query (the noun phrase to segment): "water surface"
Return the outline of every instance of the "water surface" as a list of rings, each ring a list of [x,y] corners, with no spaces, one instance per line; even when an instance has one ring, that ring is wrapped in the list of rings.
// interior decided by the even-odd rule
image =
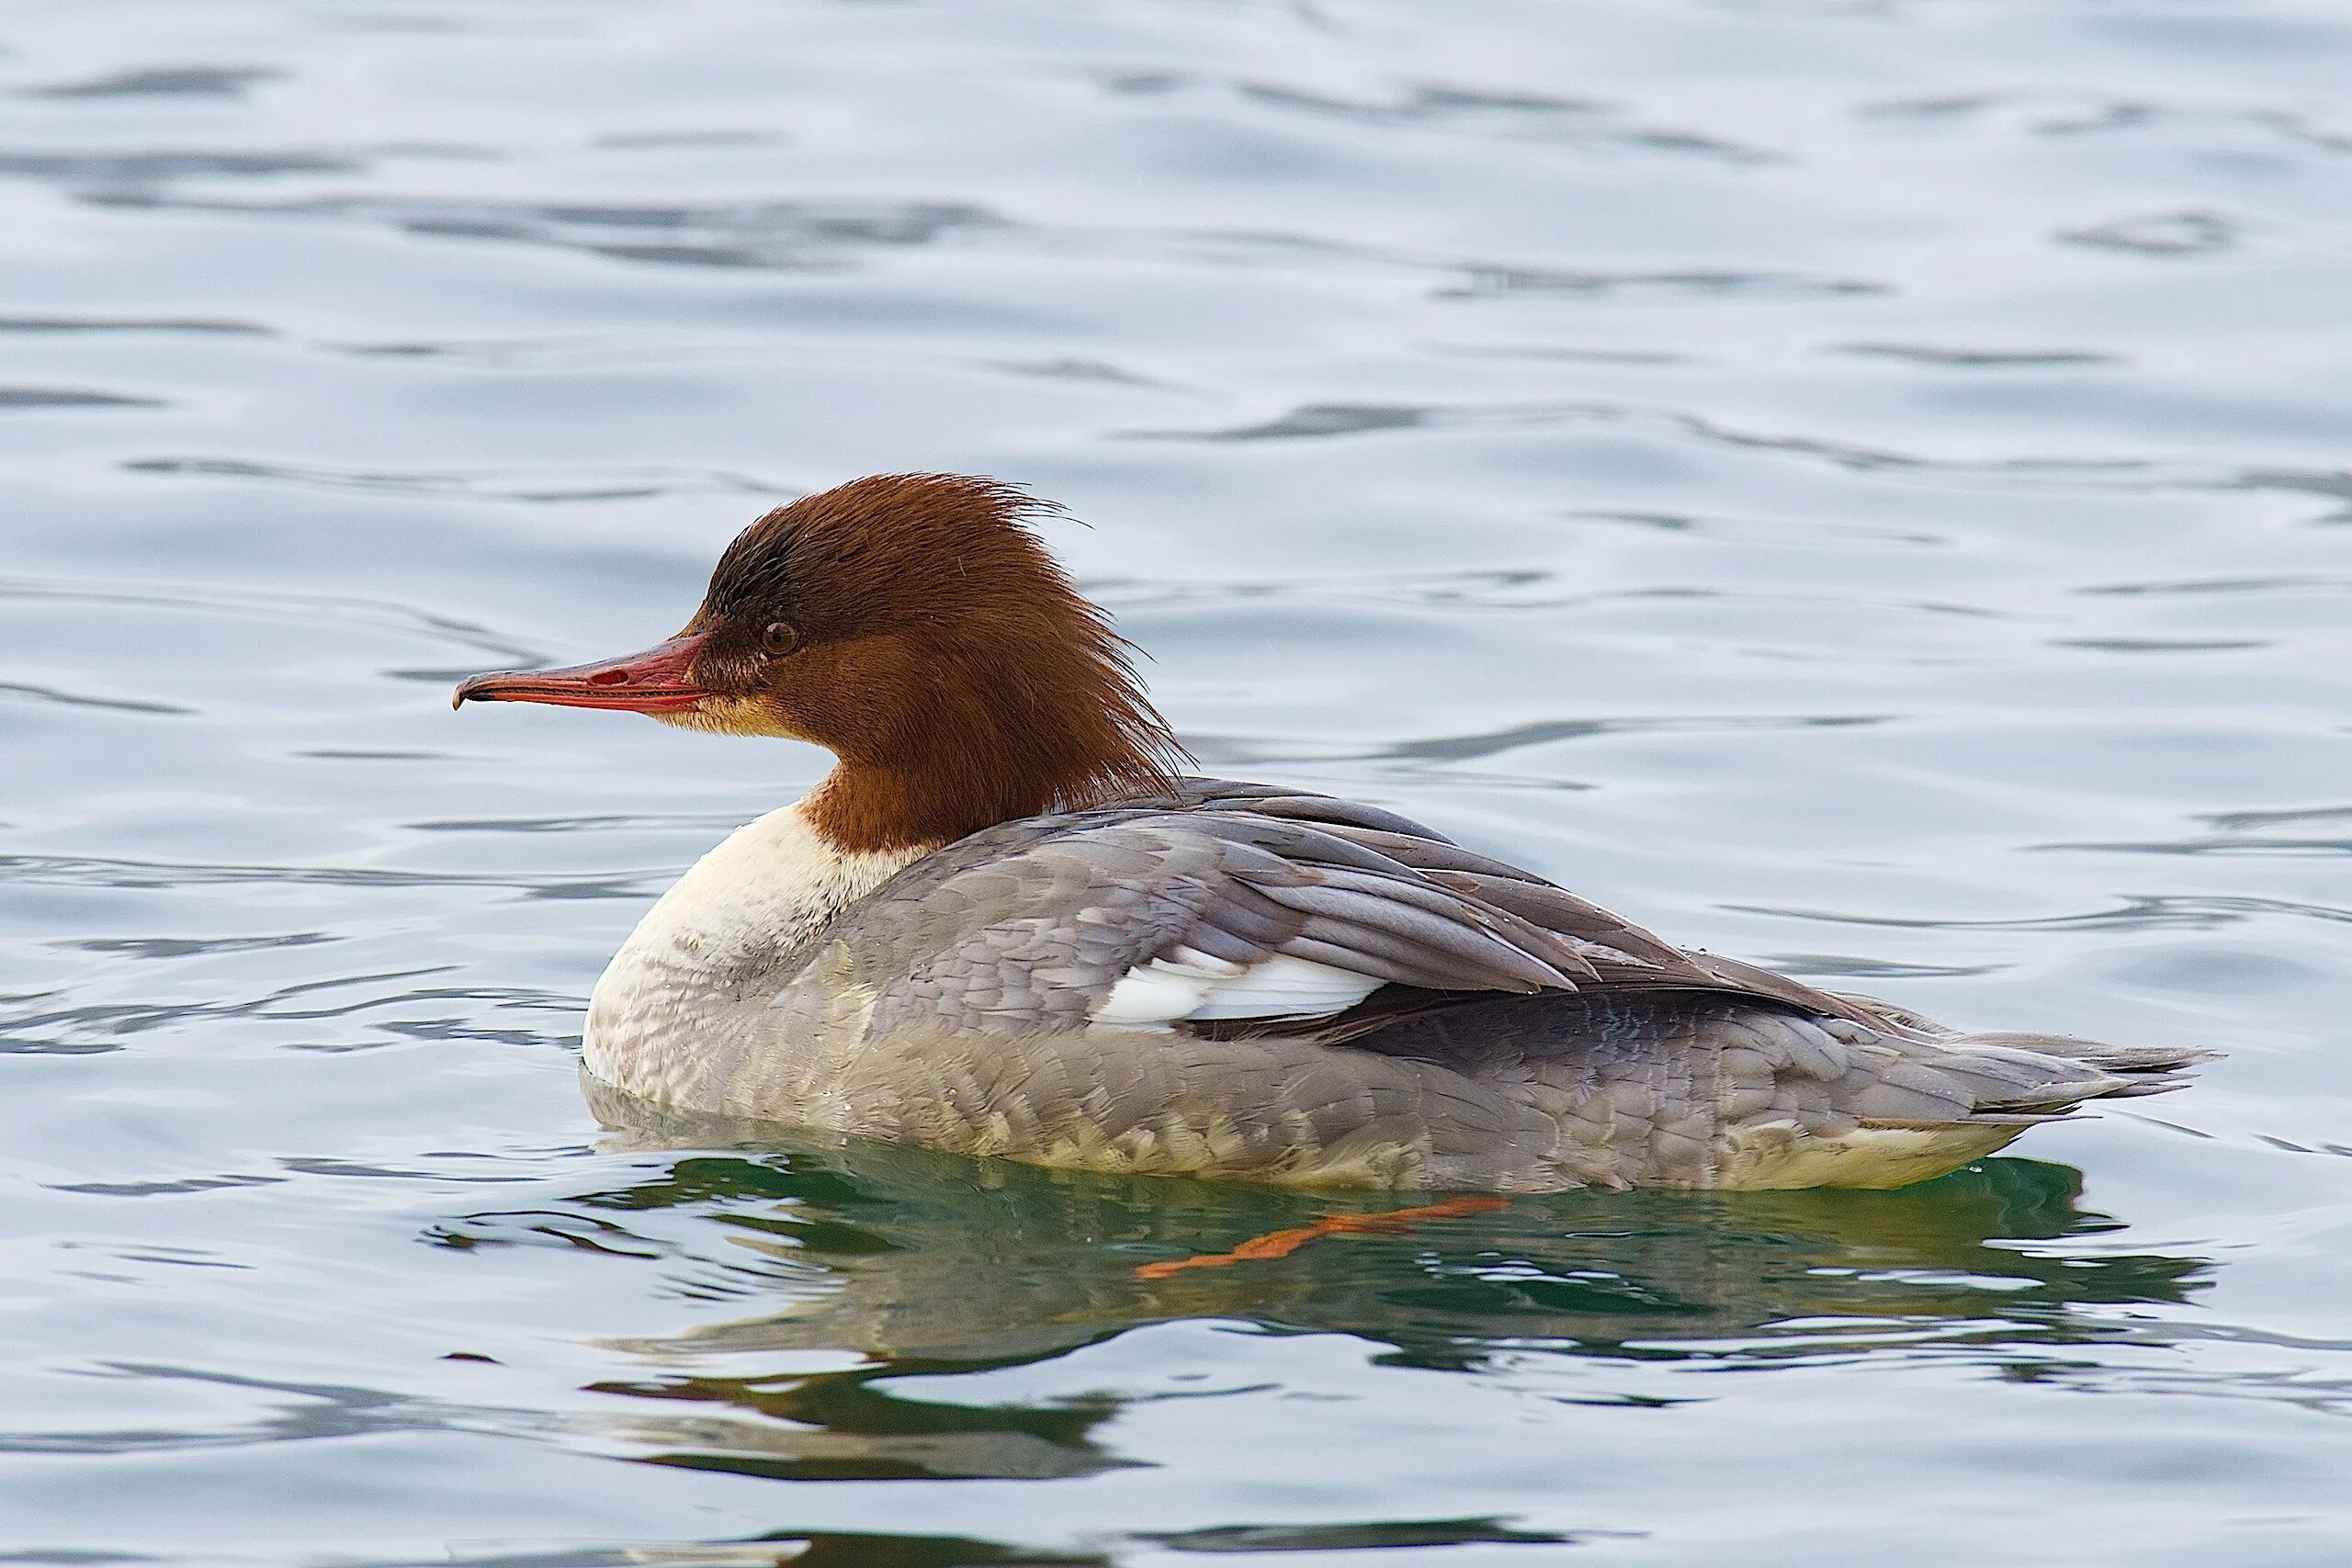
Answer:
[[[1178,1564],[1226,1554],[1284,1563],[2335,1564],[2352,1559],[2352,1165],[2342,1058],[2352,957],[2352,415],[2344,380],[2352,18],[2333,5],[2130,0],[1635,5],[1371,0],[837,4],[589,0],[25,0],[0,28],[0,1562],[189,1564]],[[1574,1195],[1155,1281],[1136,1268],[1380,1201],[1080,1177],[593,1115],[573,1074],[583,996],[645,903],[716,837],[819,777],[820,754],[553,710],[447,711],[462,672],[636,648],[675,629],[721,542],[764,507],[863,471],[992,472],[1070,503],[1053,541],[1151,655],[1155,691],[1208,767],[1360,795],[1532,865],[1672,936],[1984,1026],[2227,1047],[2193,1092],[2036,1132],[2007,1156],[1904,1193]]]

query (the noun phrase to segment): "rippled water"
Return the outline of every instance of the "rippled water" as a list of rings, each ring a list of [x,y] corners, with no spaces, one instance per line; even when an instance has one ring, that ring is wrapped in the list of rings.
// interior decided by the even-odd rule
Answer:
[[[1225,1552],[1312,1563],[2339,1563],[2352,1559],[2352,1151],[2344,1124],[2352,883],[2352,402],[2345,393],[2352,17],[2341,6],[2140,0],[1630,5],[1374,0],[785,5],[736,0],[23,0],[0,17],[0,1562],[92,1563],[1174,1563]],[[459,672],[634,648],[675,628],[720,542],[775,500],[876,468],[966,468],[1025,480],[1094,523],[1055,540],[1142,644],[1170,716],[1212,768],[1357,793],[1524,860],[1677,938],[1888,994],[1960,1022],[2227,1046],[2193,1092],[2031,1134],[2010,1157],[1899,1194],[1569,1195],[1154,1282],[1136,1266],[1381,1201],[1067,1177],[890,1150],[736,1143],[738,1129],[597,1125],[573,1078],[583,995],[649,897],[721,832],[818,777],[821,756],[576,712],[447,709]]]

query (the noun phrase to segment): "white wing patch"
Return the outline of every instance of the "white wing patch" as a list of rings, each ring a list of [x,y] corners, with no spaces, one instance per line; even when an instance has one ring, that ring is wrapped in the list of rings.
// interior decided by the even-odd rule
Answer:
[[[1092,1012],[1092,1021],[1104,1026],[1164,1029],[1181,1021],[1287,1017],[1320,1017],[1346,1010],[1379,988],[1382,981],[1294,956],[1275,954],[1245,966],[1181,945],[1167,954],[1128,971]]]

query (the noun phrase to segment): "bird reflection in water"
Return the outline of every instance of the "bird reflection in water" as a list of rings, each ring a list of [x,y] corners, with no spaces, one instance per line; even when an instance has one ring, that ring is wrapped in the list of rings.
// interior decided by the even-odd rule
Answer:
[[[1611,1361],[1763,1368],[1826,1356],[1962,1354],[2004,1375],[2031,1375],[2033,1348],[2107,1342],[2133,1331],[2119,1307],[2180,1302],[2210,1282],[2208,1259],[2065,1246],[2121,1226],[2079,1204],[2080,1173],[2052,1163],[1998,1157],[1909,1190],[1728,1194],[1576,1191],[1516,1199],[1494,1210],[1327,1236],[1283,1256],[1153,1274],[1151,1263],[1223,1252],[1257,1235],[1430,1199],[1064,1172],[680,1114],[590,1085],[608,1152],[665,1155],[645,1180],[575,1197],[564,1212],[598,1247],[682,1267],[682,1293],[779,1304],[664,1337],[608,1341],[637,1371],[594,1386],[636,1405],[618,1433],[655,1462],[787,1478],[1075,1476],[1130,1463],[1096,1436],[1122,1402],[1113,1395],[1001,1408],[934,1402],[893,1390],[892,1380],[967,1373],[1046,1360],[1142,1325],[1204,1318],[1287,1332],[1344,1333],[1381,1346],[1384,1363],[1477,1372],[1505,1349]],[[502,1216],[481,1213],[458,1224],[474,1246],[497,1239]],[[809,1352],[854,1353],[860,1365],[808,1372]],[[744,1364],[764,1353],[797,1363],[771,1376]]]

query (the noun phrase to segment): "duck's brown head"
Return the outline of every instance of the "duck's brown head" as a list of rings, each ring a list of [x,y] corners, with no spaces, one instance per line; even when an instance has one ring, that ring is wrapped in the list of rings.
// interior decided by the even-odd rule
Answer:
[[[1136,682],[1128,649],[1102,611],[1080,596],[1029,526],[1057,509],[993,479],[916,473],[865,478],[776,509],[747,527],[722,554],[701,605],[678,635],[643,653],[565,669],[477,675],[458,687],[455,701],[518,701],[645,712],[665,722],[724,733],[790,737],[827,747],[842,764],[808,803],[811,822],[842,850],[870,851],[939,844],[1013,818],[1166,788],[1183,754]]]

